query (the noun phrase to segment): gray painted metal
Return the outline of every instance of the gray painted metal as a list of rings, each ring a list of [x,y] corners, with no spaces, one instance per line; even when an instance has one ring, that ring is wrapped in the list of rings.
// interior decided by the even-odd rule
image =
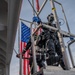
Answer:
[[[75,37],[75,34],[70,33],[62,30],[60,30],[57,28],[50,26],[46,24],[43,24],[43,26],[49,29],[55,30],[56,31],[60,31],[61,34],[66,36],[67,37],[71,37],[69,36]],[[33,23],[27,20],[22,19],[20,18],[21,21],[24,21],[28,23]],[[37,28],[37,29],[42,26],[42,25],[38,27]],[[36,23],[36,25],[37,25],[37,24]],[[34,33],[33,32],[33,34],[34,34]]]
[[[9,75],[10,64],[13,51],[14,44],[15,38],[17,27],[18,24],[17,24],[19,20],[19,16],[21,7],[22,0],[17,0],[19,1],[15,0],[11,1],[13,0],[0,0],[0,61],[0,67],[2,64],[2,69],[5,68],[3,71],[5,74],[5,75]],[[1,28],[1,27],[5,27],[3,28]]]
[[[32,33],[32,23],[30,24],[31,28],[31,39],[32,45],[32,49],[33,61],[33,68],[35,74],[37,72],[37,68],[36,57],[35,47],[34,42],[34,37]]]
[[[44,0],[44,1],[40,8],[38,14],[37,12],[37,16],[40,14],[46,4],[48,0]]]
[[[70,47],[74,42],[75,44],[75,40],[72,40],[68,45],[68,49],[70,56],[72,63],[73,67],[75,67],[75,65],[72,54]]]
[[[59,30],[58,34],[59,42],[60,42],[61,50],[63,54],[63,58],[67,69],[67,63],[66,65],[67,61],[66,59],[65,61],[65,55],[64,51],[67,50],[65,48],[65,44],[64,43],[62,34],[60,32]],[[55,22],[58,29],[60,30],[60,27],[57,14],[56,9],[54,3],[54,1],[52,0],[50,0],[50,2],[52,10],[54,17]]]
[[[69,26],[65,13],[64,9],[62,5],[62,4],[55,0],[53,0],[54,2],[60,5],[63,13],[66,25],[69,33],[70,33],[70,29]]]
[[[20,71],[19,75],[22,75],[22,53],[20,53],[20,60],[19,64],[20,62],[19,69],[19,73]]]

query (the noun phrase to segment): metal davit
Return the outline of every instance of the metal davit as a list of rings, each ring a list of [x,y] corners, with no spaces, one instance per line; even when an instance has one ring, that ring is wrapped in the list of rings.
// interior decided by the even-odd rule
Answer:
[[[68,38],[72,37],[75,38],[75,34],[72,34],[70,30],[66,16],[63,8],[62,4],[55,0],[44,0],[41,6],[39,6],[39,4],[40,0],[36,0],[36,11],[35,9],[35,5],[34,0],[32,0],[32,3],[31,0],[28,0],[28,1],[31,6],[33,11],[33,17],[34,15],[33,20],[32,22],[31,22],[27,20],[25,20],[21,18],[19,19],[22,21],[24,21],[30,24],[31,32],[31,39],[32,49],[32,53],[33,67],[33,75],[64,75],[62,74],[67,75],[67,74],[70,75],[74,75],[75,73],[75,72],[69,71],[70,67],[69,69],[67,65],[68,63],[66,62],[68,62],[66,57],[65,50],[66,50],[64,42],[64,38]],[[45,68],[43,66],[38,72],[37,69],[37,59],[36,61],[37,58],[36,53],[35,42],[34,38],[37,31],[38,32],[41,27],[42,29],[42,27],[53,31],[57,32],[57,36],[58,36],[61,49],[62,54],[63,56],[63,60],[65,64],[66,68],[68,71],[64,70],[57,66],[58,67],[54,66],[47,65]],[[54,17],[54,20],[56,27],[51,26],[47,23],[43,23],[40,19],[41,19],[39,16],[47,3],[48,2],[49,2],[51,6],[52,13]],[[58,17],[56,10],[55,3],[59,5],[59,7],[60,5],[64,16],[64,18],[68,31],[68,32],[61,30],[59,22]],[[35,30],[36,31],[32,32],[33,26],[34,25]],[[71,42],[70,44],[68,44],[68,48],[70,53],[71,53],[70,50],[69,46],[70,46]],[[22,74],[21,70],[21,66],[20,68],[20,73],[21,71],[20,75]],[[22,60],[22,56],[20,59]],[[41,53],[40,50],[39,53]],[[20,64],[21,65],[21,61]],[[74,41],[75,43],[75,40]],[[71,54],[70,55],[71,57]]]

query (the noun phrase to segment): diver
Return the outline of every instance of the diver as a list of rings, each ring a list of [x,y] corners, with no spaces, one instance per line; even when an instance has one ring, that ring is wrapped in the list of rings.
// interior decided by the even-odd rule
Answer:
[[[54,31],[50,29],[44,27],[44,25],[42,25],[41,29],[42,27],[42,32],[41,33],[38,37],[36,42],[36,46],[38,46],[40,50],[41,49],[43,49],[41,48],[45,49],[45,52],[50,56],[48,57],[50,58],[46,59],[48,65],[54,65],[52,66],[59,65],[60,64],[63,69],[66,69],[62,58],[63,58],[62,52],[61,51],[61,47],[59,42],[59,38],[58,37],[57,32]],[[40,58],[40,55],[36,55],[36,59],[37,63],[40,68],[45,66],[46,65],[42,62],[45,61],[45,59],[44,55],[41,54],[42,55],[40,60],[39,56]],[[52,13],[50,15],[49,14],[47,18],[48,22],[48,25],[55,27],[56,27],[56,24],[53,24],[54,20],[54,17]],[[31,37],[30,39],[26,46],[23,50],[22,54],[26,54],[25,53],[31,46]],[[31,66],[33,61],[32,60],[32,51],[30,48],[31,52],[30,55],[31,59],[30,57],[30,63],[31,61],[30,66]],[[33,75],[33,68],[31,72],[32,72]],[[41,50],[40,54],[41,52],[42,53],[43,50]],[[19,57],[19,55],[16,56]],[[57,52],[57,57],[56,55]],[[56,64],[57,63],[59,64]]]
[[[51,34],[50,32],[51,36],[51,39],[52,37],[55,47],[55,52],[57,53],[58,57],[56,60],[58,61],[58,64],[56,65],[60,64],[63,69],[66,70],[66,69],[65,65],[63,61],[63,56],[61,51],[61,47],[59,42],[59,38],[58,37],[57,32],[55,32],[51,30]],[[52,26],[56,28],[56,24],[54,24],[54,17],[52,13],[51,14],[47,16],[48,24],[48,25]],[[48,62],[49,64],[49,60],[48,58]]]

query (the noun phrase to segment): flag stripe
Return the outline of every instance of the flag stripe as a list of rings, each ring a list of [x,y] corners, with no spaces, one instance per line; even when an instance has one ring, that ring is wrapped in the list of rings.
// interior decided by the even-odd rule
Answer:
[[[26,43],[29,41],[30,37],[30,28],[27,26],[22,22],[21,23],[21,39],[22,45],[21,43],[22,51],[25,46],[26,48]],[[24,75],[28,75],[28,59],[25,59],[23,61],[23,73]],[[28,58],[26,57],[28,57],[28,50],[24,55],[24,57]]]
[[[21,25],[21,40],[20,44],[21,48],[20,46],[20,52],[22,52],[23,48],[26,47],[26,42],[27,44],[30,38],[30,33],[31,35],[30,30],[30,28],[28,27],[22,22]],[[28,75],[30,71],[29,62],[29,60],[28,59],[24,59],[23,62],[23,73],[24,75]],[[28,53],[29,53],[30,50],[28,50],[24,55],[24,57],[28,58],[29,57],[30,57]],[[38,36],[40,34],[42,29],[39,29],[39,31],[37,33]],[[34,28],[33,33],[35,30]]]
[[[20,52],[22,52],[22,42],[20,42]]]
[[[24,62],[24,66],[23,71],[24,69],[24,75],[27,75],[27,59],[24,59],[23,62]],[[27,57],[27,51],[24,55],[24,57]],[[24,47],[26,47],[26,43],[24,43]]]

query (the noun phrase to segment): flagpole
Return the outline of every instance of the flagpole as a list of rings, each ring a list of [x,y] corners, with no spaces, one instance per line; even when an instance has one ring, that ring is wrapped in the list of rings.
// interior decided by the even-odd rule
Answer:
[[[22,53],[20,53],[20,75],[22,75]]]
[[[19,64],[19,75],[22,75],[22,55],[21,51],[22,51],[21,45],[22,45],[20,40],[21,38],[21,28],[20,23],[19,21],[18,30],[18,46],[20,55]],[[20,35],[19,36],[19,34],[20,34]]]
[[[32,0],[32,3],[34,9],[34,0]],[[33,8],[33,16],[35,16],[35,12]],[[36,23],[34,21],[34,28],[36,28]]]

